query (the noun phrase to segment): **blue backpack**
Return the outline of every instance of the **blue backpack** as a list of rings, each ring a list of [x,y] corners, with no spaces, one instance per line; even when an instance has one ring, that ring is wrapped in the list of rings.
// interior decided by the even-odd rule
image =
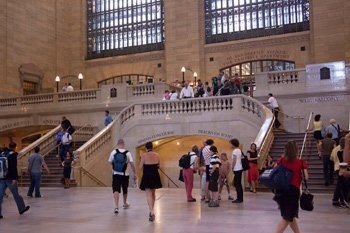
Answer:
[[[116,153],[114,154],[113,169],[116,172],[120,172],[124,174],[125,176],[125,172],[127,168],[127,155],[128,151],[126,150],[125,152],[121,152],[117,149],[116,148]]]
[[[279,190],[284,191],[288,190],[289,187],[291,183],[292,175],[292,171],[287,168],[287,167],[283,166],[283,160],[282,158],[281,163],[281,164],[274,168],[266,170],[261,174],[259,178],[260,182],[272,190]]]

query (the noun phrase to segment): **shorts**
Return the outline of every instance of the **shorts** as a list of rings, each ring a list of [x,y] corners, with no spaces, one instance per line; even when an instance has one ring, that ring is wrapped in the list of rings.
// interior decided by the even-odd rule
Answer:
[[[123,190],[123,194],[127,194],[128,190],[129,182],[129,176],[127,176],[115,174],[116,175],[113,175],[112,187],[113,193],[116,192],[121,193],[121,189]]]
[[[210,175],[209,169],[209,165],[206,165],[206,175],[207,173],[206,178],[206,182],[209,182],[210,181],[210,177],[209,173]]]
[[[218,185],[219,173],[218,169],[216,170],[209,176],[210,179],[209,184],[209,188],[208,186],[209,191],[214,192],[218,192]]]

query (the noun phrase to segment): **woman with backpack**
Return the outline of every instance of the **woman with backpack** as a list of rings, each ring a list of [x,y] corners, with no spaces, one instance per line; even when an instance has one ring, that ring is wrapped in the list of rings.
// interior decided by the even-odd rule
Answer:
[[[287,168],[292,172],[292,176],[290,184],[288,189],[284,191],[277,190],[275,194],[274,200],[278,203],[282,218],[279,223],[277,227],[277,233],[283,233],[289,225],[294,233],[299,233],[300,231],[297,222],[299,206],[300,192],[300,188],[303,177],[308,180],[307,163],[299,158],[299,151],[297,143],[294,141],[290,141],[285,145],[284,156],[277,161],[277,165],[283,166]]]
[[[197,170],[197,156],[199,153],[199,151],[198,146],[194,145],[192,148],[192,151],[187,154],[188,158],[188,162],[189,164],[185,167],[183,167],[183,175],[185,186],[187,197],[187,202],[196,202],[196,200],[192,195],[193,186],[194,174]]]

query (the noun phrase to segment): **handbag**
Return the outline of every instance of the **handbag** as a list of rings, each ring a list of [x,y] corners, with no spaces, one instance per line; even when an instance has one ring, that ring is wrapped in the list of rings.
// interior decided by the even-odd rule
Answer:
[[[249,163],[248,159],[246,155],[245,156],[242,150],[241,152],[242,156],[241,158],[242,170],[245,171],[250,169]]]
[[[178,180],[182,182],[184,182],[183,173],[183,169],[180,169],[179,176]]]
[[[283,160],[282,158],[281,162],[282,163],[274,168],[265,170],[259,177],[260,182],[272,190],[279,190],[283,191],[288,190],[289,187],[291,182],[292,174],[292,173],[287,167],[283,166]]]
[[[300,206],[302,210],[308,211],[312,211],[314,208],[314,204],[313,200],[314,196],[309,192],[307,182],[305,178],[304,167],[302,167],[302,174],[304,182],[305,190],[303,190],[303,191],[300,198]]]

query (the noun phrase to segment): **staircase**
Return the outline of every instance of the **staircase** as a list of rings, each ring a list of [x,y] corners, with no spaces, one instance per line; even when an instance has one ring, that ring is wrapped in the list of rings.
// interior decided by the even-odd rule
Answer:
[[[319,159],[316,145],[316,141],[313,138],[312,134],[308,134],[303,154],[303,159],[307,162],[308,166],[309,178],[308,184],[311,192],[324,193],[330,193],[334,191],[336,185],[324,186],[323,170],[322,161],[323,160]],[[300,151],[301,150],[303,142],[304,137],[305,133],[289,133],[281,131],[274,131],[275,138],[269,153],[273,160],[274,161],[278,160],[284,152],[284,147],[287,142],[291,140],[295,140],[299,146]]]
[[[58,153],[57,148],[55,148],[46,156],[45,157],[45,161],[50,171],[50,174],[47,173],[45,169],[43,169],[43,173],[41,183],[41,187],[63,187],[63,183],[62,185],[61,180],[63,177],[63,168],[61,164],[61,161],[59,157],[57,157]],[[28,174],[26,173],[20,177],[20,185],[23,187],[29,187],[30,183],[30,179]],[[74,151],[85,143],[84,141],[80,142],[76,142],[72,143],[72,150]],[[75,180],[71,178],[71,186],[74,187],[77,185]]]

